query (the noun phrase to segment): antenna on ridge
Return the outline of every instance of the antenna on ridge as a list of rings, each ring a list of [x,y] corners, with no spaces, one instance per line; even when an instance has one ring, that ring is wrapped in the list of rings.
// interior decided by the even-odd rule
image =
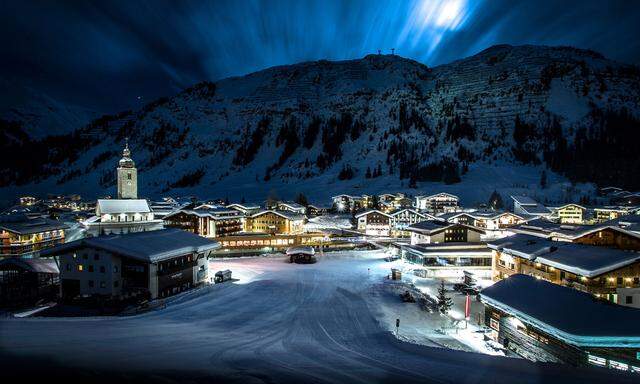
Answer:
[[[377,51],[379,56],[380,54],[381,56],[381,50],[379,49]]]
[[[391,48],[391,54],[394,55],[395,54],[394,51],[395,53],[395,48]]]

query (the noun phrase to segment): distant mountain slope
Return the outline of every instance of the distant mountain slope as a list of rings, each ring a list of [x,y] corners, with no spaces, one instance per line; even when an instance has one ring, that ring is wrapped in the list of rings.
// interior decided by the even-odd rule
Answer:
[[[45,94],[24,86],[18,85],[6,79],[0,78],[0,86],[5,92],[0,93],[0,118],[9,121],[19,122],[26,133],[33,137],[39,138],[51,135],[67,134],[85,125],[98,116],[96,112],[88,109],[63,103]]]
[[[113,193],[115,166],[124,137],[130,137],[134,159],[140,168],[140,190],[149,195],[196,193],[201,196],[264,197],[271,190],[290,198],[298,189],[322,199],[337,191],[353,192],[380,189],[419,191],[443,188],[470,196],[475,202],[487,198],[492,189],[535,191],[544,165],[550,167],[550,189],[539,193],[558,200],[574,192],[559,174],[577,181],[592,181],[638,188],[638,180],[631,176],[639,164],[632,142],[639,138],[640,73],[639,68],[610,61],[594,52],[565,47],[515,46],[494,46],[471,57],[434,68],[394,55],[369,55],[362,59],[336,62],[318,61],[271,68],[245,76],[198,84],[173,97],[160,99],[138,111],[102,118],[74,133],[73,146],[56,151],[57,143],[45,143],[56,154],[22,175],[19,189],[10,176],[3,179],[5,196],[9,187],[15,194],[33,187],[43,190],[83,191],[89,195]]]

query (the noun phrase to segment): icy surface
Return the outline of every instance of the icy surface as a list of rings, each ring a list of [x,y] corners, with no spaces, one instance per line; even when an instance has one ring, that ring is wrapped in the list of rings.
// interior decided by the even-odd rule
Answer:
[[[167,308],[132,317],[112,318],[37,318],[0,320],[0,349],[27,357],[37,355],[45,356],[73,368],[108,369],[114,371],[134,369],[151,370],[159,375],[168,370],[217,375],[247,382],[343,382],[356,383],[385,382],[425,382],[448,383],[475,382],[507,382],[530,383],[561,379],[565,382],[609,382],[613,378],[628,378],[606,370],[580,369],[548,364],[536,364],[524,360],[418,345],[398,340],[386,329],[395,326],[387,322],[397,316],[401,317],[400,336],[415,334],[410,328],[419,328],[421,314],[414,304],[401,304],[396,296],[379,289],[391,265],[385,262],[383,252],[351,252],[320,254],[318,263],[311,265],[286,264],[283,257],[218,260],[211,262],[210,271],[231,269],[237,282],[213,285],[175,297],[168,302]],[[443,342],[464,345],[446,336],[432,344]]]

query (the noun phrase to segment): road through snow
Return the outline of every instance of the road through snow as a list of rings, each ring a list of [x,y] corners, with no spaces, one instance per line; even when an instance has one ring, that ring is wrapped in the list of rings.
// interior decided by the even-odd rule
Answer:
[[[189,372],[247,382],[333,382],[340,383],[405,382],[461,383],[466,382],[516,382],[521,383],[562,380],[566,382],[609,382],[613,379],[630,382],[636,378],[601,369],[575,369],[559,365],[537,364],[522,360],[417,345],[399,341],[380,324],[372,288],[388,271],[389,265],[382,260],[384,253],[376,251],[322,254],[315,265],[293,265],[285,263],[283,258],[255,258],[211,261],[211,271],[230,268],[239,281],[211,286],[177,297],[164,309],[132,317],[0,319],[0,349],[25,359],[31,356],[47,356],[63,366],[78,369],[153,372],[155,376],[168,372]]]

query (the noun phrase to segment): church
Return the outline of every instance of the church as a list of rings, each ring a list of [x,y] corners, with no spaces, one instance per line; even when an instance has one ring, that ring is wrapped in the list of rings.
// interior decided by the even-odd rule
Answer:
[[[97,199],[96,214],[81,224],[86,228],[88,236],[96,236],[110,234],[122,234],[163,229],[163,220],[156,219],[146,199],[138,199],[137,182],[137,172],[127,141],[117,168],[117,199]]]

